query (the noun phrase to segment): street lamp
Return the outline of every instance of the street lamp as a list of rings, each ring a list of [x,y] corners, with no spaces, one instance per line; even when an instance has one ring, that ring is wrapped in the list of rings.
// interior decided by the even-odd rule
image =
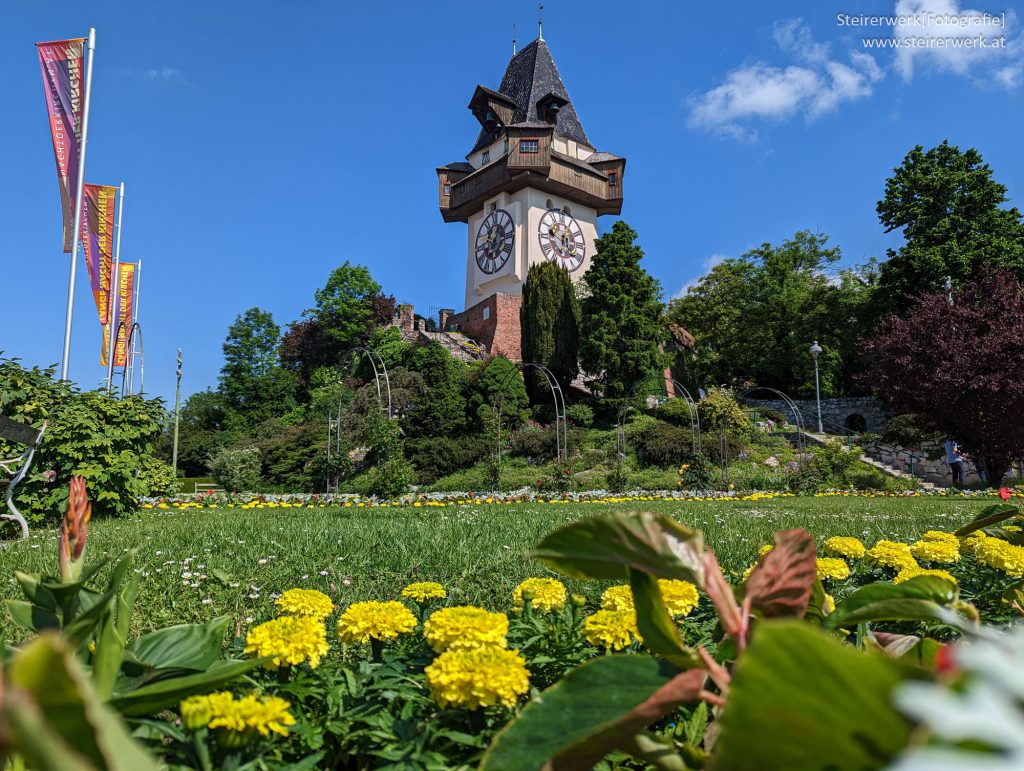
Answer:
[[[814,360],[815,376],[816,400],[818,424],[818,434],[824,434],[821,413],[820,386],[819,378],[818,359],[819,355],[823,350],[816,340],[808,350]]]

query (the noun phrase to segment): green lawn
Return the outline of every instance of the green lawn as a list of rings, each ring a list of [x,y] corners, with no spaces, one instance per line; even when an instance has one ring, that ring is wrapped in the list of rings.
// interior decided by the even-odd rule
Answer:
[[[127,519],[94,521],[90,526],[88,560],[137,548],[137,567],[146,573],[134,618],[139,630],[229,614],[243,623],[272,615],[272,594],[293,586],[316,588],[329,593],[340,605],[361,599],[392,598],[411,580],[439,580],[449,588],[451,603],[478,603],[502,609],[511,590],[523,577],[545,573],[542,567],[528,558],[529,549],[547,532],[571,520],[609,510],[613,505],[577,503],[472,505],[431,508],[219,509],[145,512]],[[798,497],[756,501],[652,502],[630,505],[670,514],[683,523],[701,529],[727,570],[741,571],[753,560],[760,545],[770,542],[772,531],[803,526],[822,538],[838,534],[858,536],[869,545],[879,538],[912,539],[930,527],[951,530],[991,503],[991,499]],[[21,596],[11,571],[56,572],[56,530],[35,530],[30,541],[0,550],[1,597]],[[0,628],[4,641],[14,642],[22,638],[3,613]],[[570,587],[596,598],[600,587],[575,584]]]

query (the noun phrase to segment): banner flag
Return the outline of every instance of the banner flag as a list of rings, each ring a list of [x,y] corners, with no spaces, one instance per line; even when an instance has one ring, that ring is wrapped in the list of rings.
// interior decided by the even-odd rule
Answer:
[[[127,353],[128,341],[133,321],[133,316],[136,264],[121,261],[118,271],[116,292],[114,298],[113,323],[117,324],[115,331],[117,336],[114,342],[114,367],[123,367],[127,365]],[[101,352],[101,364],[107,367],[108,359],[108,353],[109,327],[105,327],[105,332]]]
[[[85,249],[85,256],[91,284],[101,324],[106,324],[109,320],[109,305],[113,252],[114,218],[117,187],[86,184],[83,187],[83,208],[80,237]]]
[[[63,252],[72,252],[74,222],[75,196],[77,192],[79,159],[81,149],[83,108],[84,104],[85,38],[35,44],[38,51],[44,87],[44,91],[57,169],[63,217]]]

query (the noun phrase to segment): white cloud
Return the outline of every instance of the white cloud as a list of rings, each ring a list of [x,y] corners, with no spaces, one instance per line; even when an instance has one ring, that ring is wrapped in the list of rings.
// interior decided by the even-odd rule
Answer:
[[[757,62],[736,69],[727,74],[724,82],[692,100],[689,122],[692,127],[740,139],[756,140],[758,133],[747,124],[755,120],[785,120],[801,114],[810,122],[837,109],[843,103],[872,95],[873,84],[883,77],[883,72],[870,54],[858,51],[850,55],[848,65],[833,58],[829,44],[815,42],[807,26],[798,18],[774,25],[773,38],[781,51],[797,61],[784,67]]]
[[[696,286],[701,278],[716,266],[729,258],[729,256],[715,253],[706,258],[702,264],[702,274],[691,279],[680,288],[677,292],[672,295],[672,299],[677,299],[683,297],[691,288]]]
[[[163,66],[156,69],[150,69],[146,71],[146,74],[150,79],[167,80],[183,79],[182,73],[177,69],[167,66]]]
[[[904,80],[909,83],[919,69],[942,71],[973,79],[985,84],[1010,89],[1021,84],[1022,64],[1019,35],[1015,36],[1017,16],[1011,11],[1002,16],[997,13],[961,7],[959,0],[897,0],[893,15],[904,18],[894,26],[892,35],[896,45],[894,66]]]

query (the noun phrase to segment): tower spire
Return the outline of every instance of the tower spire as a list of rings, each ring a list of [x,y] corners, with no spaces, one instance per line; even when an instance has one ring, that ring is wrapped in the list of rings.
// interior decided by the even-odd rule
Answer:
[[[515,23],[513,26],[512,50],[513,57],[517,52],[516,28]]]
[[[542,19],[543,11],[544,7],[543,4],[539,4],[538,27],[538,40],[543,42]]]

